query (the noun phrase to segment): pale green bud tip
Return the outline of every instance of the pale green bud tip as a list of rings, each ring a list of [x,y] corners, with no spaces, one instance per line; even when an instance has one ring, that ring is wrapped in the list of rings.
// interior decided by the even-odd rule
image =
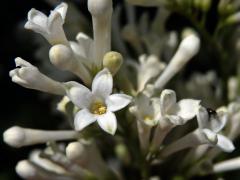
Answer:
[[[109,70],[112,74],[113,75],[117,73],[117,72],[120,68],[122,64],[123,60],[123,58],[121,54],[117,52],[112,51],[107,53],[106,53],[103,59],[103,66],[109,69]]]
[[[109,14],[106,12],[112,11],[112,0],[88,0],[88,9],[92,16],[100,16],[105,14]]]
[[[59,44],[52,47],[49,52],[49,57],[52,64],[53,64],[60,69],[65,70],[69,69],[71,66],[72,61],[71,60],[72,56],[72,52],[70,48],[64,45],[60,44]]]
[[[13,147],[14,147],[18,148],[22,146],[23,143],[24,145],[25,137],[25,133],[23,128],[17,126],[13,126],[15,127],[12,127],[6,130],[3,135],[4,142]]]

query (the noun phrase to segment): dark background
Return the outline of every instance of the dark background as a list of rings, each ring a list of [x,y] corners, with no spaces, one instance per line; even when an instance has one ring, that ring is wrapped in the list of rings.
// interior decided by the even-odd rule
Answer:
[[[12,82],[8,74],[10,70],[15,68],[14,58],[19,56],[37,66],[40,63],[34,58],[34,53],[38,46],[32,39],[33,33],[23,29],[24,24],[26,21],[28,11],[33,7],[43,12],[48,13],[52,8],[50,5],[43,1],[37,0],[10,0],[8,1],[2,2],[0,14],[1,20],[0,32],[1,36],[0,45],[0,93],[0,130],[1,134],[8,128],[15,125],[32,128],[43,129],[57,129],[59,124],[63,121],[63,117],[55,111],[55,103],[58,97],[54,98],[54,101],[49,97],[40,92],[24,88]],[[25,148],[15,149],[4,144],[1,135],[0,144],[0,180],[7,180],[18,179],[18,178],[15,172],[15,166],[18,161],[27,158],[30,151],[34,148],[40,148],[45,146],[23,147]],[[181,23],[189,23],[185,20],[175,15],[171,18],[174,25],[169,25],[170,28],[179,28]],[[74,2],[77,3],[80,11],[82,11],[90,20],[90,16],[87,11],[86,0],[79,0]],[[226,174],[226,179],[239,179],[240,173],[236,171],[236,172]],[[214,66],[214,58],[210,63],[206,60],[208,67]],[[201,65],[196,67],[200,70],[205,68],[207,64]],[[236,151],[232,156],[237,156],[239,151]],[[216,179],[217,177],[211,177],[206,178],[209,179]],[[214,15],[210,23],[214,23]],[[154,8],[147,11],[152,11],[154,14]],[[147,9],[139,9],[140,12]]]

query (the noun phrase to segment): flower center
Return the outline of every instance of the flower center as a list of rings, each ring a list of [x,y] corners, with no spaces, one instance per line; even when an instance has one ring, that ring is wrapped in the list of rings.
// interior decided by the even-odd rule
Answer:
[[[144,117],[144,121],[149,121],[153,120],[153,117],[149,115],[145,115]]]
[[[94,102],[91,106],[91,112],[94,114],[101,115],[106,113],[107,109],[106,105],[104,103],[100,102]]]

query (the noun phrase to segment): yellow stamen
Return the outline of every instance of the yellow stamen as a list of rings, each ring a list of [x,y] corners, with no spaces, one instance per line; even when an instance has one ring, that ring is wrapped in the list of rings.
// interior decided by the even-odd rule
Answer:
[[[104,103],[100,102],[96,102],[92,104],[91,107],[91,112],[94,114],[101,115],[106,113],[107,109],[107,108]]]
[[[149,115],[145,115],[147,116],[144,116],[144,121],[149,121],[153,120],[153,117]]]

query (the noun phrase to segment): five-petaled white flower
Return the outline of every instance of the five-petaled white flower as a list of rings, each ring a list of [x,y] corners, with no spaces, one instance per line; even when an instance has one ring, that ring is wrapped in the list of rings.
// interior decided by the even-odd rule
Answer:
[[[230,139],[229,139],[223,135],[219,134],[219,132],[223,129],[226,124],[228,116],[226,110],[225,110],[222,108],[220,108],[215,112],[211,110],[209,111],[207,111],[207,109],[203,107],[199,107],[198,113],[197,116],[198,124],[200,132],[201,132],[209,143],[209,144],[213,146],[215,145],[225,152],[232,152],[235,148],[233,144]]]
[[[74,82],[70,82],[66,83],[67,90],[67,94],[70,99],[75,105],[81,109],[80,111],[76,113],[74,121],[75,129],[77,130],[81,130],[92,123],[97,121],[100,127],[105,131],[110,134],[114,135],[116,131],[117,127],[117,123],[115,114],[113,112],[117,111],[123,108],[128,105],[131,101],[132,97],[124,94],[112,94],[113,84],[113,79],[111,74],[107,68],[105,68],[97,74],[93,80],[92,85],[92,92],[86,87],[78,83]]]
[[[166,89],[162,91],[160,98],[160,105],[161,115],[163,119],[168,119],[172,124],[177,125],[181,125],[185,124],[188,120],[192,119],[197,113],[200,101],[199,100],[189,99],[183,99],[178,102],[176,100],[176,95],[174,91],[172,90]]]

